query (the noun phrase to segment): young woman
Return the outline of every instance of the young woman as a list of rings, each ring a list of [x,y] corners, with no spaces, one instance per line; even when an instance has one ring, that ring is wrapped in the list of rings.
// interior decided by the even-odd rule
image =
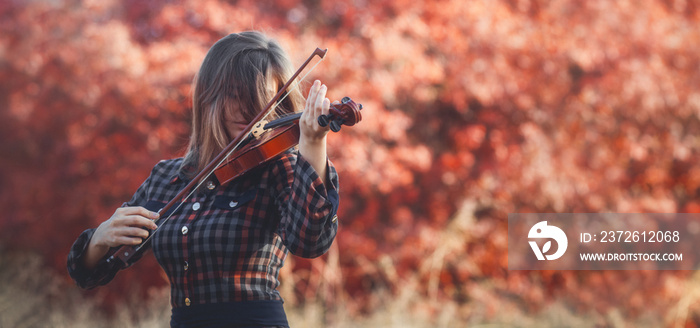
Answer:
[[[327,87],[315,80],[305,101],[299,91],[292,91],[277,110],[279,114],[303,111],[300,121],[300,137],[298,150],[289,151],[270,162],[222,186],[213,175],[160,227],[149,242],[154,254],[170,280],[172,310],[171,327],[288,327],[278,290],[278,274],[288,253],[309,258],[320,256],[328,250],[337,232],[338,182],[336,171],[326,155],[326,136],[328,129],[319,126],[315,118],[328,112],[330,103],[326,96]],[[207,54],[195,79],[193,98],[193,117],[191,138],[185,157],[159,162],[131,199],[98,227],[84,231],[74,244],[68,257],[68,272],[80,287],[89,288],[109,283],[118,270],[101,265],[112,247],[140,244],[156,226],[157,211],[167,203],[257,115],[293,73],[291,62],[278,43],[257,32],[245,32],[226,36],[214,44]]]

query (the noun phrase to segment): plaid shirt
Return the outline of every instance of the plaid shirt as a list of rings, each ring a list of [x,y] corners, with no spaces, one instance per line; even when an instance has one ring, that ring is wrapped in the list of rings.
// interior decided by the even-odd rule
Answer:
[[[279,272],[289,251],[298,256],[310,258],[320,256],[328,250],[337,232],[338,178],[332,163],[328,161],[328,183],[325,187],[312,166],[295,151],[286,153],[271,163],[221,186],[213,176],[164,223],[153,236],[151,245],[158,262],[168,275],[171,286],[171,304],[175,308],[199,304],[260,300],[282,300],[277,290]],[[149,177],[138,189],[131,200],[122,206],[143,206],[156,212],[169,201],[189,182],[180,170],[182,158],[162,161],[155,166]],[[109,283],[118,269],[96,269],[90,272],[80,264],[94,229],[84,231],[73,246],[68,258],[68,270],[78,285],[86,289]]]

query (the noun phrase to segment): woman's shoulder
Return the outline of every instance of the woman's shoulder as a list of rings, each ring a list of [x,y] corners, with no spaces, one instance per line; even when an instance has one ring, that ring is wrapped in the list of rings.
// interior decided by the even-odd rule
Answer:
[[[173,171],[176,172],[180,170],[183,162],[183,158],[181,156],[180,158],[166,159],[160,161],[155,165],[154,170],[157,170],[165,172],[169,172]]]
[[[187,168],[182,168],[183,158],[175,158],[173,159],[167,159],[159,161],[153,168],[151,172],[151,177],[154,178],[168,179],[168,180],[172,179],[181,175],[181,171]]]

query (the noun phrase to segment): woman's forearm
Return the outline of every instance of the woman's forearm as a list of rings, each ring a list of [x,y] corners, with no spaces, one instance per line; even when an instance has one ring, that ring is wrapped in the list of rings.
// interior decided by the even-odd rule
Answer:
[[[315,170],[325,185],[327,185],[327,159],[326,140],[325,136],[321,139],[313,141],[308,140],[302,136],[299,143],[299,152],[311,165]]]
[[[83,266],[87,269],[93,269],[98,263],[107,253],[110,247],[97,245],[95,241],[95,238],[91,238],[90,242],[87,248],[86,253],[83,258]]]

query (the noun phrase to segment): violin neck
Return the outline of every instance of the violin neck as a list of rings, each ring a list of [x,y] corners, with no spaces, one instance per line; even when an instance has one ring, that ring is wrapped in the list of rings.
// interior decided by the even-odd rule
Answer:
[[[302,114],[301,112],[297,113],[296,113],[284,116],[274,120],[266,124],[264,127],[265,130],[278,127],[285,126],[290,124],[294,124],[297,120],[298,121]]]

